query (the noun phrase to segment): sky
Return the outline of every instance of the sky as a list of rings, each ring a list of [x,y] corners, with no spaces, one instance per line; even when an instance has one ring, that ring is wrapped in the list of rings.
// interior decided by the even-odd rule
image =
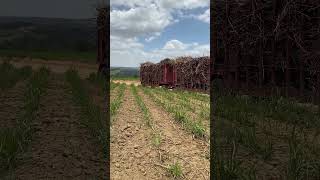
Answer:
[[[140,64],[147,61],[154,62],[158,62],[163,59],[189,55],[194,56],[198,56],[209,55],[210,43],[209,21],[210,17],[209,6],[210,0],[110,0],[111,5],[110,20],[110,26],[111,34],[110,39],[111,47],[110,55],[111,66],[134,67],[139,67]],[[97,3],[107,0],[23,0],[0,0],[0,16],[46,17],[80,19],[95,17],[95,8]]]
[[[0,0],[0,16],[36,17],[62,18],[75,19],[83,19],[90,18],[94,17],[96,4],[102,0]]]
[[[111,62],[111,66],[132,67],[139,67],[141,63],[148,61],[156,63],[165,58],[173,58],[179,56],[201,56],[210,54],[210,21],[209,0],[132,0],[128,1],[124,0],[111,0],[111,7],[110,18],[111,34],[110,38],[111,48],[110,54]]]

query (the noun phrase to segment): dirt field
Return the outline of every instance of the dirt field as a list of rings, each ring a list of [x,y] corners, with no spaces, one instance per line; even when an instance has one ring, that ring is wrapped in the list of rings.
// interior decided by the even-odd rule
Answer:
[[[123,83],[127,85],[131,85],[132,84],[136,86],[137,86],[141,85],[140,81],[130,80],[112,80],[112,82],[117,83],[121,83],[119,84]]]
[[[138,105],[130,86],[126,86],[122,103],[116,114],[112,119],[111,134],[111,179],[119,180],[120,179],[172,179],[175,177],[178,179],[209,179],[209,145],[206,140],[196,138],[174,119],[173,115],[166,111],[155,103],[151,98],[144,93],[140,87],[136,87],[138,94],[150,113],[150,117],[152,124],[151,129],[146,123],[144,113]],[[116,99],[120,88],[116,87],[111,92],[112,99]],[[160,138],[156,141],[156,137]]]
[[[95,65],[89,64],[73,61],[63,61],[47,60],[23,58],[14,58],[10,60],[10,63],[16,66],[16,67],[31,66],[35,69],[39,69],[42,65],[50,69],[54,72],[60,74],[65,72],[70,68],[74,68],[78,70],[79,74],[82,78],[84,78],[88,77],[90,73],[96,73],[97,71],[98,65]],[[5,59],[0,57],[0,63],[2,63]]]
[[[238,178],[243,177],[251,177],[257,179],[265,179],[269,180],[280,179],[320,179],[319,171],[320,165],[319,156],[320,141],[319,134],[319,120],[320,114],[313,108],[302,106],[294,101],[280,98],[272,99],[259,99],[247,96],[245,97],[220,95],[217,98],[215,113],[215,117],[217,152],[216,157],[221,161],[217,161],[218,165],[221,169],[213,171],[222,176]],[[234,166],[230,166],[229,162],[233,162]]]
[[[108,171],[107,163],[103,154],[103,150],[102,146],[86,126],[82,123],[81,108],[78,104],[73,101],[71,88],[70,84],[66,81],[64,73],[70,64],[69,63],[53,62],[32,61],[32,63],[24,61],[11,61],[17,67],[21,67],[25,65],[31,65],[35,71],[43,64],[51,70],[48,81],[48,85],[45,88],[45,94],[40,96],[39,105],[36,116],[32,118],[30,126],[32,130],[32,137],[24,152],[20,152],[15,156],[16,160],[11,168],[6,170],[0,174],[8,179],[91,179],[107,179],[106,175]],[[25,104],[24,95],[29,79],[18,81],[13,87],[0,92],[0,129],[14,129],[17,123],[18,114],[24,110],[23,105]],[[86,77],[89,73],[93,72],[93,67],[79,64],[75,67],[79,69],[79,73],[82,77]],[[91,89],[89,96],[98,99],[101,95],[97,94],[99,87],[88,84],[88,89]]]

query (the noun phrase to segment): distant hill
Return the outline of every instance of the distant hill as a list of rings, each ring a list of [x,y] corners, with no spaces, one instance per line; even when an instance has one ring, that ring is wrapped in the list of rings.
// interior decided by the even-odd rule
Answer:
[[[73,51],[78,51],[82,52],[87,51],[93,51],[96,47],[96,34],[95,23],[94,19],[90,19],[76,20],[72,19],[50,18],[16,17],[0,17],[0,49],[29,50],[40,50]]]
[[[139,68],[129,67],[111,67],[110,74],[111,77],[139,77]]]

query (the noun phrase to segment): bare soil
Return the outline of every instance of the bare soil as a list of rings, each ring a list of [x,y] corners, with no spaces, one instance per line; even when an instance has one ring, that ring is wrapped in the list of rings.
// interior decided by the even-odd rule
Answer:
[[[190,100],[190,103],[187,104],[190,105],[190,106],[187,112],[186,113],[187,116],[190,117],[191,120],[195,122],[196,121],[201,120],[202,122],[202,123],[206,129],[206,134],[209,135],[210,133],[210,124],[209,119],[200,119],[199,117],[200,111],[202,107],[200,107],[200,105],[193,104],[194,100],[193,102],[191,98]],[[180,99],[172,94],[173,100],[170,103],[169,101],[168,99],[165,99],[165,101],[169,102],[170,104],[175,106],[178,107],[180,106]],[[159,94],[154,93],[154,96],[158,98],[161,98],[161,95]],[[165,98],[164,96],[163,98]]]
[[[19,68],[25,66],[31,66],[33,69],[37,69],[43,66],[48,68],[53,72],[61,74],[65,72],[70,68],[74,68],[78,71],[81,78],[85,78],[89,76],[91,72],[92,73],[96,73],[98,69],[98,65],[88,64],[75,61],[65,61],[47,60],[23,58],[15,58],[10,61],[10,63]],[[0,59],[1,62],[4,59]]]
[[[111,179],[117,180],[124,179],[167,179],[164,174],[164,170],[156,168],[153,163],[157,158],[157,152],[152,146],[150,139],[151,130],[145,126],[142,114],[139,109],[128,87],[125,91],[124,100],[122,106],[119,110],[117,115],[114,120],[111,129],[111,142],[110,146],[111,164]]]
[[[165,165],[174,164],[174,161],[180,162],[183,170],[183,177],[187,179],[209,179],[210,170],[209,153],[209,143],[198,139],[193,138],[192,134],[187,132],[182,128],[180,124],[177,124],[170,114],[160,107],[155,104],[151,99],[140,91],[139,93],[143,99],[146,105],[149,109],[151,113],[153,122],[156,129],[160,131],[161,136],[162,140],[160,147],[160,151],[162,155],[161,161],[158,162]]]
[[[181,165],[183,173],[181,179],[209,179],[209,144],[201,140],[194,139],[192,135],[176,124],[171,116],[160,107],[159,107],[150,99],[141,92],[139,92],[151,114],[155,130],[147,126],[144,119],[143,114],[136,102],[133,95],[130,91],[130,87],[126,87],[123,103],[114,119],[111,129],[111,142],[110,146],[111,150],[111,179],[174,179],[167,168],[177,162]],[[161,135],[161,144],[157,148],[153,143],[153,135],[158,131]]]
[[[40,100],[40,108],[37,117],[32,126],[35,130],[33,137],[25,153],[19,154],[17,162],[17,166],[12,175],[15,179],[106,179],[107,166],[103,156],[102,149],[96,140],[92,137],[87,128],[80,124],[80,109],[73,104],[69,87],[62,77],[51,75],[47,92]]]
[[[127,85],[129,85],[133,84],[135,86],[139,86],[141,84],[140,81],[132,80],[112,80],[112,82],[117,83],[121,83],[122,84],[123,83]]]
[[[0,128],[14,128],[16,124],[16,121],[17,115],[20,111],[23,106],[24,102],[24,94],[26,86],[26,82],[24,81],[20,81],[16,83],[14,87],[3,91],[0,91]]]

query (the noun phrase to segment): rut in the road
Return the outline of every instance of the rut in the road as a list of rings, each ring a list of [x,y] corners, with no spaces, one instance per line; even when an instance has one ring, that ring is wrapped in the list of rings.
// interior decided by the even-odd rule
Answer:
[[[154,166],[154,161],[156,161],[158,155],[156,149],[152,146],[151,137],[151,132],[152,130],[145,125],[144,122],[142,113],[137,105],[133,96],[129,89],[130,88],[126,88],[123,102],[113,122],[111,130],[111,142],[110,146],[111,164],[111,179],[119,180],[126,179],[167,179],[164,170],[158,167]]]
[[[0,128],[14,128],[16,124],[17,116],[20,112],[21,111],[24,104],[24,94],[26,87],[26,81],[20,81],[13,87],[7,90],[0,92]]]
[[[174,163],[174,161],[178,162],[181,164],[183,175],[186,179],[209,179],[210,166],[209,157],[209,144],[203,140],[193,138],[191,133],[189,133],[183,129],[182,129],[181,125],[178,125],[169,114],[160,107],[155,104],[151,99],[140,90],[139,93],[147,107],[148,107],[152,117],[154,127],[160,132],[162,141],[160,147],[161,152],[162,156],[161,163],[165,166],[169,165]]]
[[[98,143],[93,139],[86,128],[80,124],[80,109],[73,104],[71,97],[71,93],[69,89],[69,85],[65,82],[63,77],[52,75],[49,80],[49,85],[46,94],[40,99],[40,107],[37,118],[33,122],[32,127],[36,130],[26,152],[18,156],[17,167],[13,173],[16,179],[101,179],[106,179],[106,162],[104,160],[102,149]]]

